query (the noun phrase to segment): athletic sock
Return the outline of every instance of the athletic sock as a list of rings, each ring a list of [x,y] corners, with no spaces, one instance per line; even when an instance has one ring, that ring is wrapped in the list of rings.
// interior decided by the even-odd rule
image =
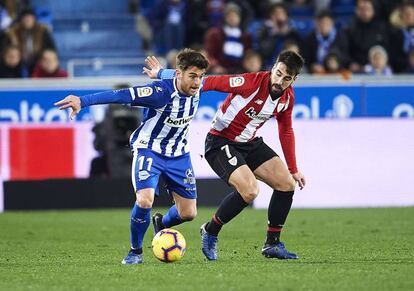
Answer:
[[[140,248],[134,249],[132,247],[130,251],[135,254],[142,254],[142,248]]]
[[[179,215],[176,205],[174,204],[163,217],[162,220],[162,224],[167,228],[177,225],[178,225],[184,222]]]
[[[142,249],[142,245],[144,236],[149,226],[150,222],[150,216],[151,208],[141,208],[135,203],[131,213],[130,229],[131,239],[131,243],[132,249]]]
[[[279,242],[280,238],[280,234],[282,230],[292,205],[294,191],[282,191],[274,190],[273,194],[270,201],[268,209],[268,226],[267,233],[266,244],[273,244]]]
[[[224,198],[221,203],[219,207],[211,220],[206,226],[206,231],[212,235],[217,236],[221,229],[223,224],[227,223],[241,212],[245,207],[249,205],[248,203],[244,201],[241,195],[236,191],[234,191]]]

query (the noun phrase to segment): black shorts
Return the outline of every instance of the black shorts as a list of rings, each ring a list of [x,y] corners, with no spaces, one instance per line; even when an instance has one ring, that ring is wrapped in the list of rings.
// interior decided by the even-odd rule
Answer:
[[[253,171],[265,162],[274,157],[279,157],[270,147],[266,145],[261,137],[257,137],[248,142],[236,142],[223,137],[217,136],[209,133],[206,138],[205,145],[205,157],[211,167],[220,178],[228,182],[230,176],[234,170],[245,164]]]

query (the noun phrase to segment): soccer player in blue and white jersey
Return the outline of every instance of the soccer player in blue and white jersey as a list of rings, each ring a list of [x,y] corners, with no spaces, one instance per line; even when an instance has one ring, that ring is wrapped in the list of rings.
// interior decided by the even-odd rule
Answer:
[[[55,104],[59,109],[72,108],[71,119],[83,108],[95,104],[119,103],[145,107],[145,117],[140,127],[133,132],[130,138],[130,144],[133,151],[132,176],[132,181],[136,194],[136,202],[132,210],[130,223],[131,241],[131,248],[128,254],[123,260],[122,264],[139,264],[143,262],[142,249],[143,238],[150,224],[150,213],[154,200],[154,196],[158,194],[157,184],[161,174],[165,177],[166,187],[175,202],[164,216],[157,214],[153,217],[155,232],[165,227],[170,227],[193,219],[196,215],[196,187],[194,173],[189,154],[188,137],[189,125],[196,112],[199,101],[199,95],[202,85],[202,79],[208,66],[208,61],[201,53],[188,49],[184,49],[177,55],[177,63],[176,78],[168,80],[156,81],[148,85],[81,96],[70,95]],[[150,70],[144,67],[144,71],[148,74]]]

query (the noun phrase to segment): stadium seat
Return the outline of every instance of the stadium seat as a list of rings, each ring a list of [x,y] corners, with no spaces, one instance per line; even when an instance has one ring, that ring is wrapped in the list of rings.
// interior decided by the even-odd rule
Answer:
[[[123,30],[124,31],[116,30],[102,30],[98,31],[92,31],[83,33],[78,31],[62,31],[54,32],[54,35],[59,51],[67,51],[91,49],[102,49],[111,50],[127,48],[134,48],[139,49],[140,45],[140,40],[139,35],[135,31]]]
[[[32,5],[35,7],[44,7],[50,9],[54,16],[66,16],[71,17],[75,15],[77,16],[82,15],[90,15],[115,14],[128,13],[128,1],[124,1],[102,0],[98,1],[86,0],[79,1],[69,0],[65,1],[47,0],[32,0]]]
[[[127,15],[119,14],[121,15],[105,16],[96,16],[80,17],[76,16],[72,17],[54,17],[53,22],[54,31],[76,30],[80,31],[86,29],[90,31],[103,30],[111,29],[112,30],[133,30],[135,27],[135,17],[131,15]]]
[[[133,64],[135,65],[104,65],[101,69],[97,69],[92,66],[76,66],[74,72],[74,77],[97,76],[113,76],[132,75],[130,76],[136,75],[140,75],[142,70],[141,69],[143,65],[139,65]]]
[[[355,5],[355,1],[353,0],[332,0],[331,3],[331,11],[332,13],[335,17],[340,16],[349,16],[354,14]]]

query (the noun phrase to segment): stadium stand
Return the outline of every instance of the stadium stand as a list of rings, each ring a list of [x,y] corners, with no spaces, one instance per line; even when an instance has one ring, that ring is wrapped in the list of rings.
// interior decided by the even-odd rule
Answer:
[[[128,1],[100,1],[98,7],[94,1],[63,1],[35,0],[32,4],[42,11],[50,11],[51,24],[62,66],[67,67],[71,60],[77,59],[83,59],[92,64],[88,66],[84,64],[69,71],[76,76],[93,76],[116,75],[137,74],[137,64],[126,65],[121,61],[118,65],[114,63],[113,58],[136,58],[141,57],[145,54],[140,50],[141,44],[139,35],[135,29],[135,17],[128,12]],[[107,59],[111,59],[110,65],[107,65]],[[75,65],[80,62],[71,62]]]

